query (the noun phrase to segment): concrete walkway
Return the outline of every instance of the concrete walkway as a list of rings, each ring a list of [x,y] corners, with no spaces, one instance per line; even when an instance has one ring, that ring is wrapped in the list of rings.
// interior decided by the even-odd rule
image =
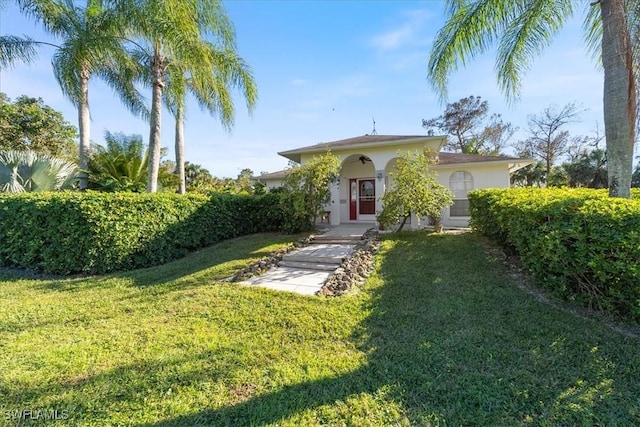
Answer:
[[[327,227],[323,233],[315,235],[310,245],[301,248],[285,255],[277,267],[260,276],[256,276],[239,283],[251,286],[258,286],[276,290],[286,291],[309,295],[315,295],[321,288],[326,280],[341,264],[344,258],[349,256],[366,231],[374,226],[374,224],[346,224],[333,227]]]

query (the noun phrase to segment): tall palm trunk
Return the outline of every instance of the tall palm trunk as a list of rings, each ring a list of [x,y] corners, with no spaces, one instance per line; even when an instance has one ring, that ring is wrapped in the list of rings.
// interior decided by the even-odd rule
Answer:
[[[163,62],[158,49],[156,48],[151,62],[152,84],[152,100],[150,118],[150,126],[148,170],[148,176],[147,191],[151,193],[157,192],[157,184],[160,160],[161,142],[161,120],[162,98],[162,93],[164,86],[164,80],[162,62]]]
[[[90,74],[85,68],[80,75],[80,98],[78,102],[79,143],[78,162],[80,170],[79,179],[79,186],[80,190],[85,190],[88,185],[88,178],[87,174],[88,166],[88,160],[90,148],[90,116],[88,100],[88,86]]]
[[[184,153],[184,108],[179,102],[176,108],[175,125],[175,146],[176,168],[179,178],[179,194],[186,194],[186,181],[185,176]]]
[[[607,151],[609,196],[630,198],[636,108],[635,89],[635,78],[633,74],[633,67],[631,43],[628,27],[625,17],[624,1],[620,0],[600,0],[601,14],[603,30],[602,45],[602,57],[604,72],[604,92],[603,96],[605,132]]]

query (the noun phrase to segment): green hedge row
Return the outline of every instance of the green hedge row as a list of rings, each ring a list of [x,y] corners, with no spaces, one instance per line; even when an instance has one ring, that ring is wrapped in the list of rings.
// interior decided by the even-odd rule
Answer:
[[[0,265],[33,269],[56,274],[83,273],[102,273],[117,270],[124,270],[160,264],[182,256],[188,252],[226,239],[257,232],[278,231],[282,229],[284,216],[278,194],[268,194],[263,196],[147,194],[119,193],[28,193],[0,196]]]
[[[608,198],[606,191],[582,189],[528,189],[496,189],[475,191],[469,194],[472,227],[519,254],[523,264],[543,286],[566,298],[582,301],[600,309],[640,321],[640,200],[631,200]]]

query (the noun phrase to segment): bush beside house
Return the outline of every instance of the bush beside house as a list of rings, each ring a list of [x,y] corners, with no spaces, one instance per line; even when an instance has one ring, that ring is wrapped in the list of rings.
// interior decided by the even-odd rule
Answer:
[[[471,218],[471,226],[519,255],[523,264],[540,284],[565,298],[580,300],[596,308],[640,321],[640,200],[609,198],[606,191],[579,189],[528,189],[498,189],[473,191],[469,195]]]
[[[148,194],[116,193],[90,193],[53,193],[6,195],[0,197],[0,265],[33,269],[55,274],[83,273],[103,273],[116,270],[125,270],[160,264],[182,256],[186,253],[226,239],[257,232],[277,231],[282,228],[284,215],[278,194],[269,194],[260,196]]]

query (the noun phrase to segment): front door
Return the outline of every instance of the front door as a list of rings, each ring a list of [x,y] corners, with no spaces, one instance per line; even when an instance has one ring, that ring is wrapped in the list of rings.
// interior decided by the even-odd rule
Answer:
[[[358,181],[358,213],[361,215],[375,215],[375,179],[364,179]]]
[[[358,189],[358,184],[356,179],[350,179],[349,182],[349,219],[355,221],[357,218],[357,211]]]

